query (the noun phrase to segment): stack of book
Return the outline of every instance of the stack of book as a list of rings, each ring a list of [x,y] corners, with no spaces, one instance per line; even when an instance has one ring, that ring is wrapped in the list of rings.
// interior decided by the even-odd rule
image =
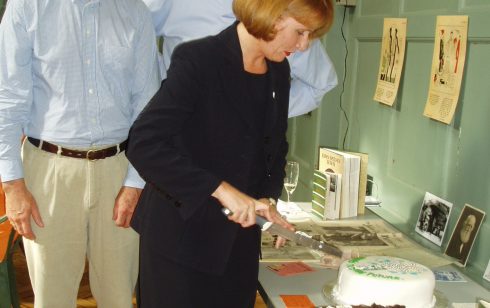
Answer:
[[[353,217],[364,213],[364,201],[366,192],[368,155],[363,153],[347,152],[321,147],[319,154],[319,159],[318,170],[314,173],[312,203],[312,210],[315,215],[323,219],[333,219]]]

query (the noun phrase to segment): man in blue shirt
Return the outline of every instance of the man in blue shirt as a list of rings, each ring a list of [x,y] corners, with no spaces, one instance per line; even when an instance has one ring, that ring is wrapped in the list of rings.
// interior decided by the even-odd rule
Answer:
[[[132,307],[132,295],[137,276],[138,262],[138,235],[128,226],[144,183],[125,157],[126,140],[130,126],[160,85],[155,35],[147,7],[140,0],[10,0],[0,27],[0,174],[6,195],[7,214],[14,227],[23,237],[30,276],[35,295],[35,307],[75,307],[78,289],[87,256],[89,263],[91,289],[99,307],[117,308]],[[22,135],[28,136],[21,145]]]
[[[143,0],[150,9],[155,27],[156,34],[163,37],[163,60],[161,64],[162,76],[166,77],[166,71],[169,67],[172,52],[177,45],[185,41],[216,34],[230,25],[236,20],[232,10],[232,0]],[[311,42],[312,46],[305,51],[292,54],[288,58],[291,68],[291,88],[289,106],[289,117],[301,115],[316,109],[320,104],[325,93],[329,91],[337,85],[337,76],[333,65],[319,39]]]

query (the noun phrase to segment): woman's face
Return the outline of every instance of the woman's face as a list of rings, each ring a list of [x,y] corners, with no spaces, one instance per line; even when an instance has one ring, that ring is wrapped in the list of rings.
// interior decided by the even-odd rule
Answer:
[[[309,45],[309,37],[311,33],[311,30],[291,17],[280,18],[276,25],[276,36],[272,41],[264,42],[264,54],[266,58],[272,61],[279,62],[283,61],[289,55],[297,51],[303,51],[307,49]]]

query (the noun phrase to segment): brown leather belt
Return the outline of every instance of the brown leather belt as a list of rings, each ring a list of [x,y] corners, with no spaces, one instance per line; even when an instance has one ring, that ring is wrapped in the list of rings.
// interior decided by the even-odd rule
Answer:
[[[42,150],[52,153],[74,158],[77,158],[91,160],[98,160],[107,158],[118,154],[126,150],[127,144],[127,140],[117,145],[109,147],[104,149],[83,151],[65,148],[51,143],[30,137],[27,137],[30,143]]]

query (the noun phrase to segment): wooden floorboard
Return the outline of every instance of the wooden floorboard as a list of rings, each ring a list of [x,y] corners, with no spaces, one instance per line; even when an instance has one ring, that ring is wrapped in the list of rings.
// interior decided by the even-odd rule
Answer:
[[[16,271],[17,287],[21,304],[21,308],[33,308],[34,298],[28,274],[27,265],[22,251],[17,247],[14,253],[14,266]],[[90,291],[88,278],[88,274],[86,271],[82,278],[78,295],[77,308],[96,308],[97,306],[95,301]],[[265,308],[267,307],[262,298],[258,294],[254,308]],[[135,299],[133,299],[133,303],[135,303]]]

